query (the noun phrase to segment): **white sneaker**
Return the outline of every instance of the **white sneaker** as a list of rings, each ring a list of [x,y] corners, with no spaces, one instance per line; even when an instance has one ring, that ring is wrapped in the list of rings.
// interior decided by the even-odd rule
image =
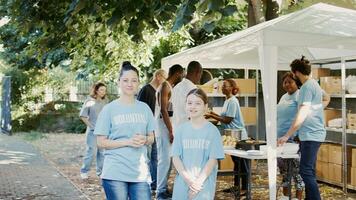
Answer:
[[[81,178],[84,179],[88,179],[88,173],[80,173]]]

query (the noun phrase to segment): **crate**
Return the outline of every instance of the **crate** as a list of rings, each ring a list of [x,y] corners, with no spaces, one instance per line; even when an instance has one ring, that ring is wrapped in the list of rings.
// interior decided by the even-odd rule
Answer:
[[[326,93],[331,94],[341,94],[341,77],[337,76],[330,76],[326,77],[320,77],[320,86]]]

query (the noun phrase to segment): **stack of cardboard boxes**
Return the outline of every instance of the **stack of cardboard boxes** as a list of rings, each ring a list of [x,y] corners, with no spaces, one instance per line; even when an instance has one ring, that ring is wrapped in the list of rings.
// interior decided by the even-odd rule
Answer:
[[[354,113],[349,113],[347,116],[347,125],[348,129],[355,130],[356,130],[356,114]]]
[[[317,177],[323,180],[329,181],[341,184],[343,180],[343,176],[342,171],[343,171],[343,167],[342,156],[343,158],[342,150],[342,146],[337,144],[331,144],[323,143],[320,147],[318,154],[316,168],[316,173]],[[352,178],[352,166],[355,166],[354,172],[354,176],[356,177],[356,148],[354,149],[348,146],[347,150],[347,154],[348,174],[348,181],[350,181],[350,174]],[[356,179],[355,180],[356,185]]]

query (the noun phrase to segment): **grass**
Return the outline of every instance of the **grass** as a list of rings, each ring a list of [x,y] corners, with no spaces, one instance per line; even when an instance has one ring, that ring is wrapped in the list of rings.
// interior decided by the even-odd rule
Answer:
[[[18,133],[20,137],[27,141],[35,141],[40,139],[47,138],[46,134],[44,133],[39,132],[35,131],[32,131],[28,132],[16,133],[17,135]]]

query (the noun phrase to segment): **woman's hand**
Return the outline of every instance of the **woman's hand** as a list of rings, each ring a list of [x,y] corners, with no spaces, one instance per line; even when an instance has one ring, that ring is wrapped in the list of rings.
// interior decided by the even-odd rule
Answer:
[[[278,146],[282,146],[288,141],[289,137],[286,135],[282,136],[284,137],[279,138],[277,144]]]

